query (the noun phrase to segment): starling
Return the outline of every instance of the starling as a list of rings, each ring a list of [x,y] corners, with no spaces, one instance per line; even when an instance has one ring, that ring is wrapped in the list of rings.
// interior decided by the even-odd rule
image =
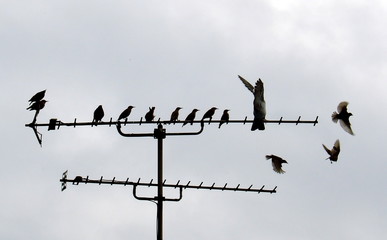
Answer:
[[[332,117],[332,121],[336,123],[338,122],[336,121],[340,121],[340,124],[343,129],[348,133],[352,135],[354,135],[354,134],[351,128],[351,124],[349,120],[349,117],[353,115],[347,111],[347,106],[348,104],[349,103],[344,101],[340,103],[337,108],[337,112],[333,112]]]
[[[32,97],[31,98],[29,101],[30,103],[30,105],[35,102],[38,102],[44,98],[46,90],[42,90],[44,91],[41,91],[37,93]]]
[[[34,103],[26,109],[32,111],[34,110],[39,111],[44,108],[46,102],[49,102],[45,100],[40,100],[36,102],[32,102]]]
[[[229,110],[227,109],[226,108],[223,112],[223,115],[222,113],[221,119],[219,125],[219,129],[221,126],[221,125],[225,123],[228,124],[229,118],[229,112],[228,114]]]
[[[155,116],[154,117],[154,113],[155,107],[150,107],[148,112],[146,113],[145,118],[146,122],[152,122]]]
[[[136,108],[133,106],[128,106],[119,116],[118,121],[122,119],[128,118],[128,117],[130,114],[133,108]]]
[[[177,120],[178,122],[179,110],[183,108],[179,107],[177,107],[172,113],[170,118],[170,122],[173,123],[175,123]]]
[[[285,173],[285,172],[282,168],[282,164],[285,163],[287,163],[287,161],[283,159],[282,158],[275,155],[266,155],[266,158],[267,160],[272,159],[272,162],[273,170],[278,173],[281,174]]]
[[[209,125],[215,112],[218,108],[214,107],[213,107],[207,111],[203,116],[201,120],[203,123],[204,119],[209,118]]]
[[[197,109],[193,109],[191,113],[187,116],[182,126],[182,127],[188,123],[190,123],[192,125],[194,120],[196,116],[196,112],[200,110]]]
[[[97,126],[97,123],[101,121],[104,116],[104,111],[102,107],[102,105],[99,105],[94,112],[93,119],[92,123],[95,123],[95,126]]]
[[[325,159],[330,159],[331,163],[333,162],[331,161],[337,162],[339,153],[340,153],[340,143],[338,139],[337,139],[334,144],[333,148],[331,150],[329,149],[323,144],[322,145],[325,150],[329,155],[329,157]]]
[[[253,103],[254,109],[254,120],[251,129],[251,131],[255,131],[256,129],[263,130],[265,129],[265,125],[264,125],[266,113],[266,106],[264,98],[264,88],[262,80],[260,79],[257,81],[255,87],[254,87],[246,80],[240,76],[238,74],[238,76],[243,83],[254,95],[254,99]]]
[[[74,182],[78,182],[78,183],[83,181],[83,177],[81,176],[77,176],[74,178]]]

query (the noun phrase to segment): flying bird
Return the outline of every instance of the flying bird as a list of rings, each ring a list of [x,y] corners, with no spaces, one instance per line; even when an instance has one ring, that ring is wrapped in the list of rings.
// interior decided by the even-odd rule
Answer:
[[[325,150],[329,155],[329,157],[325,159],[330,159],[331,163],[333,162],[331,161],[337,162],[339,153],[340,153],[340,141],[337,139],[334,144],[334,145],[332,149],[328,149],[323,143],[322,145]]]
[[[348,133],[352,135],[354,135],[354,134],[351,128],[351,124],[349,120],[349,117],[352,116],[352,113],[349,113],[347,109],[348,102],[344,101],[340,103],[337,108],[337,112],[333,112],[332,117],[332,121],[336,123],[339,121],[342,128]]]
[[[102,105],[99,105],[95,110],[93,115],[93,119],[92,123],[95,123],[95,126],[97,126],[97,123],[101,121],[104,116],[104,111]]]
[[[213,107],[207,111],[203,116],[201,120],[203,123],[204,119],[209,118],[209,125],[215,112],[218,108],[214,107]]]
[[[39,111],[44,108],[45,105],[47,101],[43,99],[44,100],[40,100],[32,103],[33,104],[26,109],[32,111],[34,110]]]
[[[188,123],[190,123],[192,125],[194,120],[196,116],[196,112],[200,110],[197,109],[193,109],[191,113],[187,116],[182,126],[182,127]]]
[[[179,114],[179,110],[183,108],[180,107],[177,107],[172,113],[170,119],[171,124],[173,122],[174,124],[177,120],[178,121]]]
[[[146,122],[152,122],[155,116],[154,115],[155,107],[149,107],[149,111],[146,113],[145,118]]]
[[[278,173],[281,174],[285,173],[285,172],[282,168],[282,164],[284,163],[288,163],[288,162],[280,157],[279,157],[275,155],[266,155],[266,159],[268,160],[271,159],[272,161],[273,170]]]
[[[41,91],[37,93],[33,96],[31,98],[29,101],[30,103],[30,105],[35,102],[38,102],[44,98],[46,90],[42,90],[44,91]]]
[[[119,116],[118,121],[122,119],[128,118],[131,113],[132,109],[136,107],[133,106],[128,106]]]
[[[229,109],[225,109],[223,112],[222,117],[221,115],[221,119],[219,125],[219,129],[221,126],[221,125],[225,123],[228,124],[229,118]]]
[[[247,80],[246,80],[242,77],[238,75],[239,78],[243,83],[254,95],[253,107],[254,109],[253,114],[254,112],[254,118],[253,123],[251,129],[251,131],[255,131],[257,129],[262,130],[266,129],[264,124],[266,115],[266,104],[264,98],[264,86],[262,81],[260,78],[256,83],[254,88]]]

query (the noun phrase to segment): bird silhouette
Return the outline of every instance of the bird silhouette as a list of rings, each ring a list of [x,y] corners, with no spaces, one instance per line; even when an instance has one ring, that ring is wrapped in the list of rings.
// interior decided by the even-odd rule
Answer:
[[[41,91],[37,93],[33,96],[31,98],[29,101],[30,103],[30,105],[35,102],[38,102],[44,98],[46,90],[42,90],[44,91]]]
[[[268,160],[271,159],[272,161],[273,170],[278,173],[281,174],[285,173],[285,172],[282,168],[282,164],[284,163],[288,163],[288,162],[280,157],[279,157],[275,155],[266,155],[266,159]]]
[[[129,106],[119,115],[118,120],[118,121],[122,119],[128,118],[131,113],[132,109],[136,107],[132,106]]]
[[[44,100],[40,100],[32,103],[33,104],[26,109],[32,111],[34,110],[39,111],[44,108],[45,105],[47,101],[43,99]]]
[[[223,113],[220,120],[219,127],[220,128],[222,124],[226,123],[227,124],[228,124],[229,118],[229,109],[225,109],[223,112]]]
[[[92,124],[93,122],[96,127],[97,125],[97,123],[101,121],[104,116],[104,111],[102,105],[99,105],[95,110],[93,115],[93,119]]]
[[[247,80],[246,80],[242,77],[238,75],[239,78],[247,88],[250,91],[254,94],[254,99],[253,104],[254,112],[253,110],[254,116],[253,125],[252,123],[251,131],[255,131],[257,129],[262,130],[266,129],[264,124],[266,115],[266,104],[264,98],[264,86],[262,81],[260,78],[256,83],[254,88]]]
[[[329,155],[329,157],[325,159],[330,159],[331,163],[333,162],[331,161],[337,162],[339,153],[340,153],[340,141],[337,139],[334,144],[334,145],[332,149],[328,149],[323,143],[322,145],[325,150]]]
[[[190,123],[192,125],[194,120],[196,116],[196,112],[200,110],[197,109],[193,109],[191,113],[189,114],[188,115],[185,120],[182,126],[182,127],[188,123]]]
[[[337,108],[337,112],[333,112],[332,117],[332,121],[336,123],[339,121],[342,128],[348,133],[352,135],[354,135],[354,134],[351,128],[351,124],[349,120],[349,117],[352,116],[352,113],[349,113],[347,109],[348,103],[349,102],[344,101],[340,103]]]
[[[177,107],[172,113],[170,118],[170,122],[172,123],[176,123],[174,122],[178,121],[179,114],[179,110],[183,108],[179,107]]]
[[[209,123],[208,123],[209,125],[215,112],[218,108],[214,107],[213,107],[207,111],[203,116],[201,120],[203,123],[204,119],[209,118]]]
[[[81,182],[83,181],[83,177],[81,176],[76,176],[73,181],[73,185],[77,185]]]
[[[149,107],[149,111],[145,114],[145,118],[146,122],[152,122],[155,116],[154,115],[155,107]]]

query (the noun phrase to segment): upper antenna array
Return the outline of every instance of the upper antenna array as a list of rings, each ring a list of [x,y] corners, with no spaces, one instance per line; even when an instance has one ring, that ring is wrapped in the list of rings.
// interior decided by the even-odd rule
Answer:
[[[139,121],[130,121],[126,118],[121,121],[114,121],[111,117],[109,121],[91,122],[78,122],[76,118],[71,122],[63,122],[59,120],[54,118],[50,119],[48,123],[36,123],[36,115],[34,121],[28,124],[24,125],[33,129],[38,140],[39,144],[42,144],[42,135],[37,130],[38,127],[48,127],[48,130],[57,130],[61,127],[65,126],[67,127],[88,126],[92,126],[101,125],[110,127],[115,125],[119,129],[121,129],[121,126],[131,125],[158,124],[168,125],[169,124],[183,124],[186,122],[184,121],[177,120],[173,122],[167,120],[163,120],[159,119],[150,121],[145,121],[141,117]],[[314,127],[318,122],[318,116],[313,120],[301,120],[301,115],[295,120],[284,120],[282,116],[279,120],[264,120],[265,123],[274,124],[297,124],[313,124]],[[213,120],[195,120],[190,123],[193,124],[200,124],[201,129],[200,134],[203,129],[204,125],[217,124],[223,123],[223,120]],[[254,120],[247,119],[247,116],[243,119],[229,120],[225,124],[240,124],[253,123]]]

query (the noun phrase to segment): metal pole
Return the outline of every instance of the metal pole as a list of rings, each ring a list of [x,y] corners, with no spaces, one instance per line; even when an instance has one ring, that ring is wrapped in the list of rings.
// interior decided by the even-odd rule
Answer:
[[[163,192],[163,140],[165,137],[165,129],[163,129],[161,124],[159,124],[157,129],[155,129],[155,138],[157,138],[158,142],[158,186],[157,207],[157,240],[162,240],[163,238],[163,203],[164,199]]]

